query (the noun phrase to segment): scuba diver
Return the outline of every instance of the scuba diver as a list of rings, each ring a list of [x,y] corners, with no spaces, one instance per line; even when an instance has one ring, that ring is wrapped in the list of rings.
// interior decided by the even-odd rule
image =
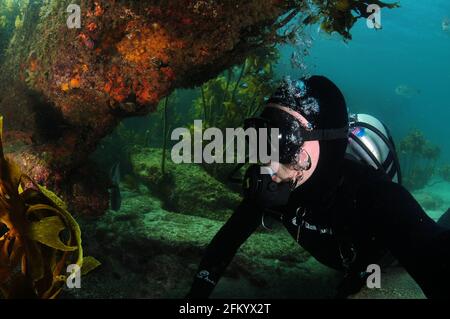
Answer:
[[[383,139],[391,143],[381,162],[361,141],[370,128],[378,130],[371,125],[352,126],[343,94],[333,82],[321,75],[297,80],[285,80],[268,101],[260,117],[246,120],[246,127],[278,129],[279,162],[272,161],[264,166],[270,174],[262,174],[261,165],[253,165],[247,170],[244,180],[244,199],[229,219],[215,236],[207,248],[187,298],[208,298],[239,248],[261,224],[267,216],[274,217],[282,223],[297,243],[323,264],[343,272],[343,280],[336,291],[335,298],[346,298],[358,292],[367,282],[367,265],[379,264],[389,255],[399,262],[419,285],[428,298],[450,298],[450,229],[440,225],[429,217],[410,193],[399,183],[400,172],[392,140]],[[353,145],[362,147],[370,153],[364,161],[349,150]],[[370,160],[377,161],[378,165],[366,165]]]

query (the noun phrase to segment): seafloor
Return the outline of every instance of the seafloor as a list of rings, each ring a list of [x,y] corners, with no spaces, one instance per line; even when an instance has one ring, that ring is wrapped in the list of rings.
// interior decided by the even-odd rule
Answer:
[[[83,242],[86,252],[102,262],[101,266],[82,280],[82,289],[66,290],[62,298],[182,298],[187,293],[204,248],[225,221],[215,215],[195,212],[195,203],[174,205],[188,211],[167,211],[167,204],[157,198],[151,186],[143,180],[132,187],[127,183],[121,183],[123,202],[119,212],[110,211],[100,218],[79,219],[83,232]],[[271,231],[261,229],[244,244],[214,292],[211,298],[332,298],[341,279],[340,274],[318,263],[293,241],[280,224]],[[425,298],[420,289],[401,267],[393,266],[382,270],[382,289],[365,289],[352,298]],[[450,183],[435,179],[425,188],[413,194],[432,218],[437,219],[450,205]],[[196,184],[195,175],[202,174],[196,167],[195,174],[189,175],[190,167],[183,167],[185,183],[178,181],[174,187],[181,192],[189,191],[200,200],[201,184]],[[214,191],[223,192],[222,186],[204,180],[208,188],[215,197]],[[209,207],[214,207],[214,199],[210,198]],[[235,199],[226,194],[229,203]],[[222,214],[229,217],[226,209]],[[218,200],[217,205],[225,205]],[[203,208],[206,203],[199,203]]]

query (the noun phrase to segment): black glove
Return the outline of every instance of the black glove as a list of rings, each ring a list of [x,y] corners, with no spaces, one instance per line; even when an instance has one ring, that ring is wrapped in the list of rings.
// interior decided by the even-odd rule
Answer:
[[[205,299],[209,298],[211,294],[215,287],[215,285],[214,284],[203,279],[198,277],[198,274],[195,278],[193,283],[189,292],[186,296],[185,299]]]
[[[288,183],[277,183],[272,180],[272,176],[269,174],[261,174],[261,166],[252,164],[246,172],[244,179],[243,190],[244,188],[244,198],[249,200],[251,202],[256,203],[263,208],[271,208],[280,207],[286,205],[289,199],[291,192],[291,185]]]

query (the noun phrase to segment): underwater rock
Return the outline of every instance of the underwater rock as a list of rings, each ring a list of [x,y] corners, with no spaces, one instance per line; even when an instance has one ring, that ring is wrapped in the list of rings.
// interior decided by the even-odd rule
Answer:
[[[136,148],[131,155],[131,161],[135,175],[147,186],[152,193],[159,196],[167,209],[186,214],[211,218],[219,220],[226,220],[241,200],[240,196],[212,177],[200,166],[196,164],[182,164],[176,165],[168,159],[166,161],[166,176],[161,173],[162,150],[154,148]]]
[[[69,205],[77,215],[92,216],[97,216],[101,215],[107,210],[110,205],[110,198],[108,190],[108,187],[111,186],[108,176],[103,174],[95,164],[90,161],[68,174],[63,184],[62,194],[69,201]]]
[[[439,169],[439,173],[443,180],[447,182],[450,182],[450,164],[446,164]]]
[[[108,177],[102,173],[102,171],[95,166],[94,162],[87,160],[77,167],[64,166],[69,162],[66,158],[75,158],[76,151],[73,149],[73,155],[66,150],[58,148],[58,145],[54,145],[36,146],[31,145],[31,137],[24,132],[10,131],[4,135],[6,157],[16,162],[19,167],[29,176],[38,183],[52,189],[67,202],[70,210],[77,214],[83,214],[95,216],[103,214],[108,208],[109,202],[108,185],[109,187]],[[59,168],[55,169],[55,163],[59,163]],[[52,156],[58,156],[56,159]]]
[[[167,96],[176,88],[192,87],[205,82],[231,66],[240,64],[255,50],[286,41],[290,35],[281,36],[277,32],[298,15],[299,11],[307,11],[307,5],[301,1],[262,1],[258,0],[212,1],[183,0],[163,1],[129,1],[81,0],[81,28],[70,28],[66,22],[70,16],[67,9],[72,0],[25,1],[12,18],[19,17],[18,23],[8,30],[5,43],[0,43],[0,113],[15,114],[4,117],[11,128],[33,136],[32,145],[43,147],[54,162],[48,161],[49,176],[76,167],[86,159],[102,138],[109,134],[123,117],[144,115],[154,110],[161,99]],[[316,5],[327,7],[317,19],[327,20],[327,31],[336,31],[349,39],[349,30],[357,20],[351,11],[364,12],[368,5],[358,1],[344,8],[332,7],[328,9],[328,1],[315,1]],[[25,112],[18,112],[16,107],[21,101],[19,86],[25,86],[34,96]],[[40,130],[35,124],[42,121],[49,123],[50,136]],[[39,158],[39,151],[31,148],[32,155]],[[3,99],[4,92],[10,93],[13,98]],[[376,1],[382,7],[396,7]],[[59,153],[73,155],[60,157]]]
[[[83,289],[66,289],[63,298],[183,298],[188,291],[205,248],[224,222],[167,211],[162,208],[163,202],[146,193],[140,193],[123,188],[124,201],[120,212],[109,211],[99,218],[78,218],[83,231],[83,240],[85,253],[94,255],[102,264],[101,268],[83,280]],[[269,232],[261,229],[251,236],[241,248],[219,284],[213,297],[218,297],[236,294],[236,287],[243,289],[242,295],[279,298],[291,295],[295,297],[325,297],[330,295],[337,284],[336,273],[311,261],[310,255],[297,245],[283,228]],[[315,286],[312,292],[311,285]]]
[[[5,114],[5,121],[11,130],[25,132],[32,137],[31,146],[26,153],[20,152],[14,155],[21,158],[24,153],[34,166],[33,158],[46,163],[46,173],[40,175],[48,177],[79,166],[96,147],[101,138],[109,134],[122,118],[135,115],[142,115],[154,110],[159,101],[177,87],[191,87],[213,77],[230,66],[241,63],[250,52],[261,45],[275,41],[266,37],[265,33],[283,13],[288,12],[295,2],[284,5],[256,0],[231,2],[226,1],[208,2],[208,6],[198,5],[198,1],[172,1],[166,4],[157,1],[135,2],[113,2],[105,0],[82,0],[82,29],[68,29],[66,8],[72,1],[51,0],[47,1],[33,1],[24,9],[26,18],[21,27],[16,29],[0,67],[0,113]],[[47,153],[48,158],[41,158],[42,148]]]
[[[427,299],[418,285],[411,277],[403,267],[395,266],[383,270],[381,280],[381,289],[372,289],[365,287],[357,294],[348,299],[403,299]]]
[[[94,255],[102,264],[99,269],[83,280],[83,289],[65,289],[62,298],[184,298],[189,290],[201,258],[207,245],[223,224],[221,221],[171,212],[162,208],[163,202],[145,192],[132,191],[121,185],[123,192],[123,206],[119,212],[110,211],[98,218],[78,218],[82,231],[85,254]],[[341,274],[321,264],[313,258],[295,242],[280,224],[275,224],[272,232],[259,228],[240,249],[212,294],[211,298],[332,298],[341,279]],[[387,270],[386,281],[381,292],[376,289],[366,289],[352,298],[418,298],[423,297],[419,289],[405,271],[394,268],[394,272]]]
[[[414,194],[414,195],[416,199],[420,204],[426,211],[432,210],[434,211],[442,209],[444,203],[443,199],[435,195],[428,193],[422,192],[418,192]]]

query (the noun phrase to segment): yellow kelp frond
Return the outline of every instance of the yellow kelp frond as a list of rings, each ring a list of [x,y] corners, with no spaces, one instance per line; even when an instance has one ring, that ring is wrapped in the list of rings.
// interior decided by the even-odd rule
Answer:
[[[0,291],[4,298],[56,298],[62,290],[69,275],[67,271],[69,265],[74,264],[80,266],[82,276],[100,265],[98,261],[91,257],[83,258],[83,251],[81,243],[81,231],[79,225],[67,210],[67,204],[55,194],[46,188],[35,183],[29,176],[25,175],[17,165],[4,157],[2,139],[2,128],[3,118],[0,116],[0,225],[7,229],[0,239]]]
[[[56,216],[51,216],[43,219],[37,222],[32,222],[28,235],[30,238],[43,244],[58,250],[63,251],[74,251],[78,248],[75,246],[68,246],[63,243],[60,238],[60,232],[66,228],[62,221],[60,217]]]
[[[101,263],[93,257],[89,256],[85,257],[84,257],[82,266],[81,271],[81,275],[85,275],[87,274],[101,265]]]
[[[21,195],[24,191],[21,185],[19,183],[18,190],[19,195]]]
[[[55,194],[43,186],[37,185],[42,194],[52,201],[55,204],[60,208],[64,210],[67,210],[67,206],[66,203],[62,200]]]

